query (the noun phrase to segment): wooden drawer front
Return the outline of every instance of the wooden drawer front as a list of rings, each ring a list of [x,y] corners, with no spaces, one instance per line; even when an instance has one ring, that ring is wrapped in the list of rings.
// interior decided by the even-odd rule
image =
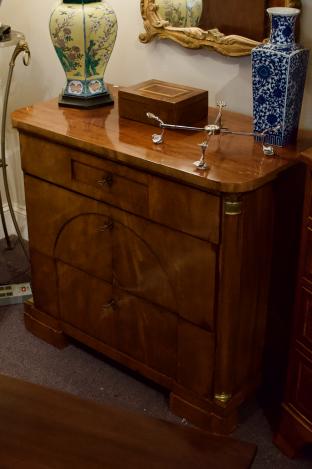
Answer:
[[[302,355],[296,351],[296,355],[291,363],[293,374],[293,378],[291,381],[291,403],[307,418],[312,422],[312,362]]]
[[[61,319],[88,334],[121,351],[152,368],[174,378],[176,373],[177,325],[177,317],[154,305],[132,296],[112,285],[82,272],[58,261],[59,300]]]
[[[82,193],[106,202],[131,212],[147,216],[148,210],[148,185],[129,178],[132,176],[138,178],[138,174],[133,171],[103,160],[94,161],[87,164],[78,161],[72,158],[72,188]]]
[[[59,293],[60,315],[61,319],[78,328],[93,337],[101,340],[109,345],[113,345],[115,332],[114,325],[114,311],[108,307],[112,299],[113,295],[112,285],[102,280],[98,279],[59,261],[57,264],[57,270],[59,289]]]
[[[30,243],[31,247],[48,256],[57,258],[70,265],[109,282],[113,280],[130,294],[157,305],[175,313],[187,320],[209,330],[214,328],[215,280],[217,265],[215,247],[205,241],[177,232],[122,211],[36,179],[26,176],[25,180]]]
[[[112,282],[112,222],[110,216],[88,213],[81,213],[64,224],[57,238],[54,250],[54,256],[66,263],[109,282]]]
[[[299,332],[298,330],[299,337],[306,345],[311,347],[312,351],[312,291],[302,285],[300,297],[299,308],[298,312],[299,318],[298,322]]]
[[[157,178],[151,178],[149,187],[150,205],[150,218],[161,223],[184,232],[211,242],[217,244],[219,243],[220,207],[220,198],[202,191],[190,188],[186,186]]]
[[[186,233],[217,244],[219,240],[220,198],[202,191],[155,177],[149,176],[142,172],[61,145],[27,135],[20,134],[22,165],[25,174],[32,175],[82,194],[107,203],[130,212],[147,218]]]
[[[177,349],[177,328],[178,318],[169,312],[153,304],[131,295],[119,289],[117,287],[114,291],[114,297],[116,300],[116,320],[118,325],[118,329],[116,335],[116,341],[117,349],[122,351],[153,368],[173,378],[176,376]]]
[[[25,173],[33,175],[91,197],[108,203],[137,214],[147,216],[148,210],[148,190],[147,177],[141,173],[126,167],[70,148],[22,134],[21,141],[22,166]]]
[[[186,388],[192,390],[200,395],[208,398],[212,396],[212,389],[214,370],[214,366],[215,346],[214,335],[180,319],[178,327],[178,352],[177,375],[177,381]]]
[[[100,204],[96,201],[76,194],[43,181],[26,175],[25,179],[26,201],[30,247],[50,257],[58,257],[67,263],[101,277],[107,279],[108,263],[111,271],[111,232],[109,228],[111,217],[111,208],[105,204]]]
[[[157,304],[178,314],[185,319],[206,329],[213,329],[214,322],[215,287],[216,265],[216,252],[213,245],[199,239],[177,232],[126,213],[114,210],[112,216],[115,222],[113,232],[113,262],[114,276],[123,289],[134,295]],[[200,294],[204,291],[204,295]]]

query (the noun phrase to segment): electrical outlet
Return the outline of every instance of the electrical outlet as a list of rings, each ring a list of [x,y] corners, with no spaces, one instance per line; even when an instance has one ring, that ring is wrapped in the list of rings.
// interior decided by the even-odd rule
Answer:
[[[22,303],[26,300],[30,298],[32,294],[30,283],[20,283],[22,284],[0,285],[0,306],[3,305],[17,304]]]

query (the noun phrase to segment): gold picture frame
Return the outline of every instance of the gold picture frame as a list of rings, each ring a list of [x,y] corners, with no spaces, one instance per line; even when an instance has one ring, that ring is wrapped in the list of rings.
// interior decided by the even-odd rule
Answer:
[[[207,48],[212,49],[221,54],[228,56],[242,56],[249,55],[252,49],[257,46],[260,42],[238,35],[225,35],[217,29],[204,30],[198,27],[174,27],[161,17],[158,11],[158,7],[155,0],[140,0],[141,13],[144,24],[145,32],[141,33],[139,38],[142,43],[147,43],[153,40],[154,38],[169,39],[187,48],[195,49],[202,48]],[[288,7],[301,8],[301,0],[268,0],[268,6],[283,6]]]

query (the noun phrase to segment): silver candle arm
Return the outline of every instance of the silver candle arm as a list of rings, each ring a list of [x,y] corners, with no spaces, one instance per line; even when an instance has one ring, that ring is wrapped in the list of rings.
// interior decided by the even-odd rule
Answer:
[[[177,130],[196,131],[206,131],[206,128],[204,127],[195,127],[180,125],[171,124],[167,124],[163,123],[164,124],[160,124],[160,127],[166,129]]]
[[[164,129],[202,132],[206,132],[207,138],[199,145],[201,149],[201,159],[193,164],[199,169],[207,169],[208,165],[205,161],[205,157],[209,142],[211,136],[216,135],[225,134],[247,136],[257,137],[262,143],[262,149],[265,156],[275,156],[274,147],[271,145],[267,145],[265,141],[266,135],[270,132],[274,132],[280,129],[280,126],[266,129],[260,133],[256,132],[236,131],[232,131],[226,128],[222,127],[222,115],[223,109],[226,105],[224,101],[219,101],[217,104],[219,111],[214,123],[215,124],[208,124],[203,127],[169,124],[162,121],[159,117],[154,114],[149,112],[146,114],[148,118],[156,120],[159,124],[159,126],[162,130],[161,134],[152,134],[152,140],[154,144],[161,144],[164,140]]]
[[[273,128],[269,128],[262,132],[261,133],[257,132],[236,131],[232,131],[226,128],[220,127],[215,124],[209,124],[204,127],[195,127],[183,125],[169,124],[165,123],[155,115],[147,112],[147,117],[152,118],[156,120],[160,123],[159,126],[162,129],[176,130],[193,131],[199,131],[199,132],[203,131],[208,133],[212,132],[214,136],[221,133],[226,134],[246,136],[252,136],[260,138],[262,137],[264,138],[269,131],[273,131],[278,130],[280,126]]]
[[[222,128],[222,118],[223,108],[227,106],[226,105],[225,101],[224,101],[220,100],[222,101],[217,101],[217,106],[219,110],[218,114],[215,120],[214,124]]]

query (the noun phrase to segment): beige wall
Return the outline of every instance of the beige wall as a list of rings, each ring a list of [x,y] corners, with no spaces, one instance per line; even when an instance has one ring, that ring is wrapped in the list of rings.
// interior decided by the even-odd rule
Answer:
[[[207,50],[187,50],[169,41],[155,41],[146,45],[139,43],[138,36],[143,28],[139,8],[140,0],[109,0],[117,15],[119,24],[118,39],[104,79],[115,84],[127,85],[151,78],[156,78],[208,89],[210,93],[210,104],[221,98],[226,101],[230,109],[250,114],[252,108],[251,95],[251,76],[250,57],[234,58],[224,57]],[[60,92],[64,82],[64,75],[51,44],[48,28],[49,16],[53,7],[57,2],[53,0],[3,0],[0,12],[0,21],[9,23],[16,29],[25,32],[32,54],[32,64],[27,70],[20,62],[17,67],[12,89],[10,110],[55,96]],[[18,143],[16,133],[8,128],[8,153],[10,169],[12,193],[15,203],[22,207],[24,202],[22,180],[19,164]],[[312,0],[303,0],[303,9],[301,35],[301,42],[307,47],[312,47]],[[310,64],[301,119],[301,127],[312,128],[312,81],[311,76],[312,58]],[[7,68],[9,54],[6,50],[0,57],[1,76],[0,80],[3,90],[4,72]]]

